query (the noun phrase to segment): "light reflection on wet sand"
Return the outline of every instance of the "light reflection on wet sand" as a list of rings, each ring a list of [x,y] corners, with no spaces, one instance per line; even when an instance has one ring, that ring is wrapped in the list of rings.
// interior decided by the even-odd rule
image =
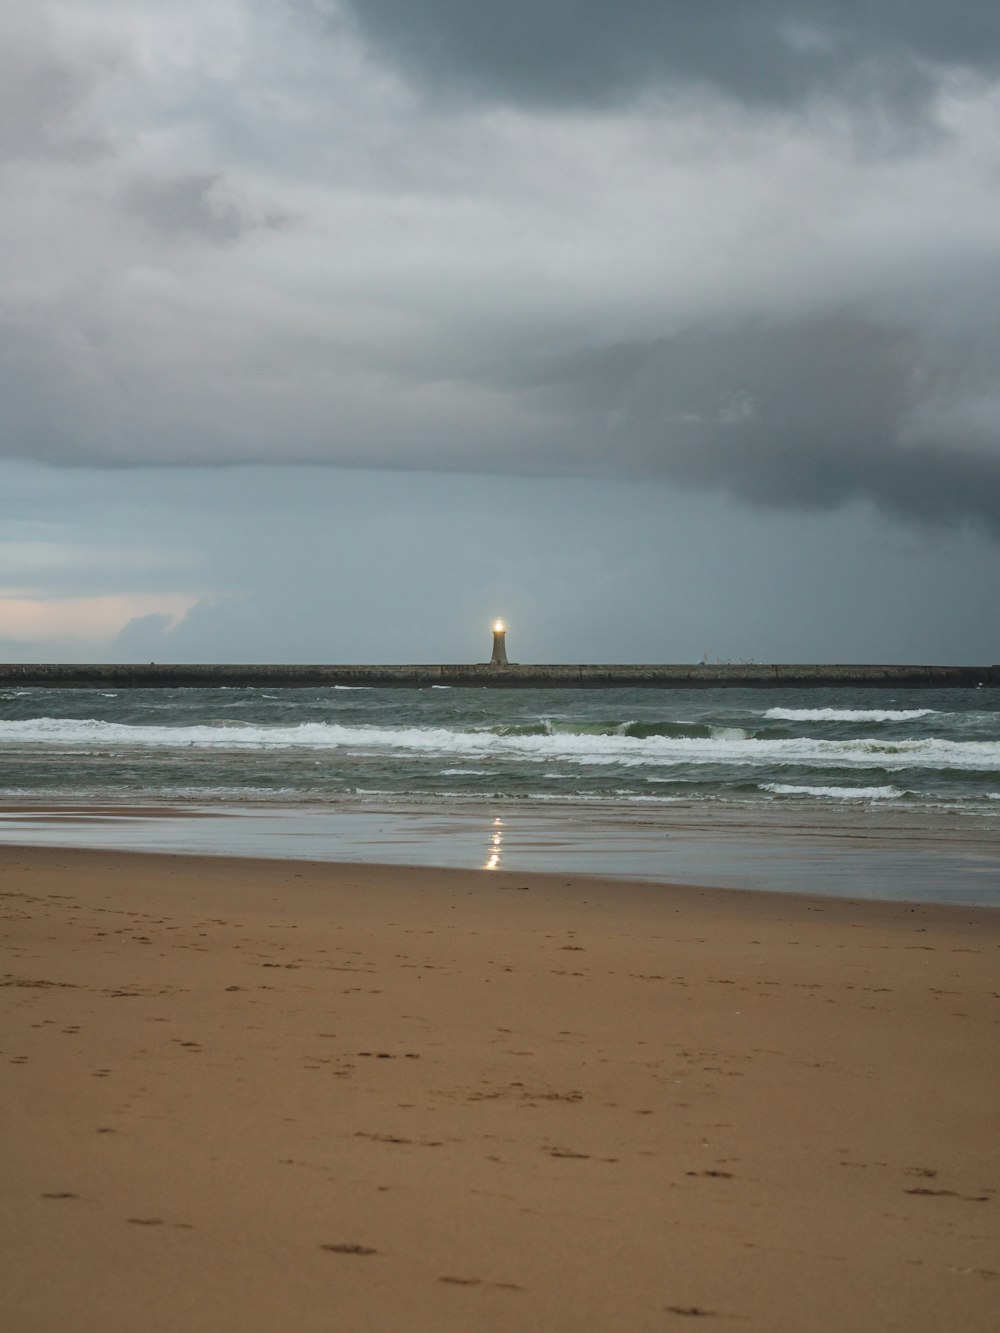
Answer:
[[[868,898],[1000,905],[1000,827],[992,820],[934,820],[865,807],[843,810],[773,807],[761,802],[721,811],[671,804],[660,809],[570,805],[560,807],[457,805],[432,810],[424,806],[364,807],[349,805],[272,806],[10,807],[0,811],[0,841],[12,844],[79,846],[288,859],[352,861],[470,868],[585,873],[623,878]]]

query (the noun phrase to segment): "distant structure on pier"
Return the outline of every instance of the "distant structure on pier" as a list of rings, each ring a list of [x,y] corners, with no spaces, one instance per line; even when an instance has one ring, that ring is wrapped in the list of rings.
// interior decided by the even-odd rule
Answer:
[[[725,687],[787,689],[836,688],[920,689],[1000,688],[1000,663],[987,666],[832,664],[778,664],[709,662],[706,655],[699,664],[521,664],[507,660],[505,621],[497,618],[492,625],[493,642],[490,660],[463,664],[411,664],[407,665],[255,664],[29,664],[0,662],[0,688],[110,689],[205,688],[388,688],[597,689],[647,688],[684,690]]]
[[[507,657],[505,644],[506,626],[502,620],[498,619],[493,623],[493,645],[490,666],[505,667],[509,665]]]

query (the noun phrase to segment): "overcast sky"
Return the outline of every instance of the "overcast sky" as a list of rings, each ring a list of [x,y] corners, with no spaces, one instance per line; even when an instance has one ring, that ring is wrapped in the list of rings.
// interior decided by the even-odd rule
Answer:
[[[1000,660],[1000,6],[982,0],[543,0],[504,6],[442,0],[0,0],[0,657],[10,660],[481,660],[493,615],[510,620],[509,655],[520,660]]]

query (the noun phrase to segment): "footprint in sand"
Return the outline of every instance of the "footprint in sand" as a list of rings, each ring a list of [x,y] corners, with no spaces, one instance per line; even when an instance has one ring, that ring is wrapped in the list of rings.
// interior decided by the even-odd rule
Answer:
[[[521,1291],[525,1289],[516,1283],[504,1282],[496,1282],[484,1283],[483,1279],[443,1275],[438,1278],[441,1283],[460,1286],[476,1286],[487,1285],[492,1288],[513,1291]]]
[[[990,1202],[990,1195],[984,1194],[975,1196],[963,1195],[954,1190],[946,1189],[934,1189],[923,1187],[917,1187],[904,1190],[907,1195],[931,1197],[949,1197],[972,1202]]]
[[[706,1317],[720,1319],[731,1319],[742,1320],[745,1316],[734,1314],[728,1314],[695,1306],[664,1306],[665,1312],[684,1317]]]

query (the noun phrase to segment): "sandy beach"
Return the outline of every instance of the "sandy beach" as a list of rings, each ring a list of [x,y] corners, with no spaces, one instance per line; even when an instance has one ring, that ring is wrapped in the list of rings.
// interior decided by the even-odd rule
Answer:
[[[563,876],[0,847],[3,1191],[0,1206],[0,1321],[10,1333],[332,1330],[658,1330],[727,1327],[773,1332],[994,1330],[1000,1305],[1000,911],[663,886]]]

